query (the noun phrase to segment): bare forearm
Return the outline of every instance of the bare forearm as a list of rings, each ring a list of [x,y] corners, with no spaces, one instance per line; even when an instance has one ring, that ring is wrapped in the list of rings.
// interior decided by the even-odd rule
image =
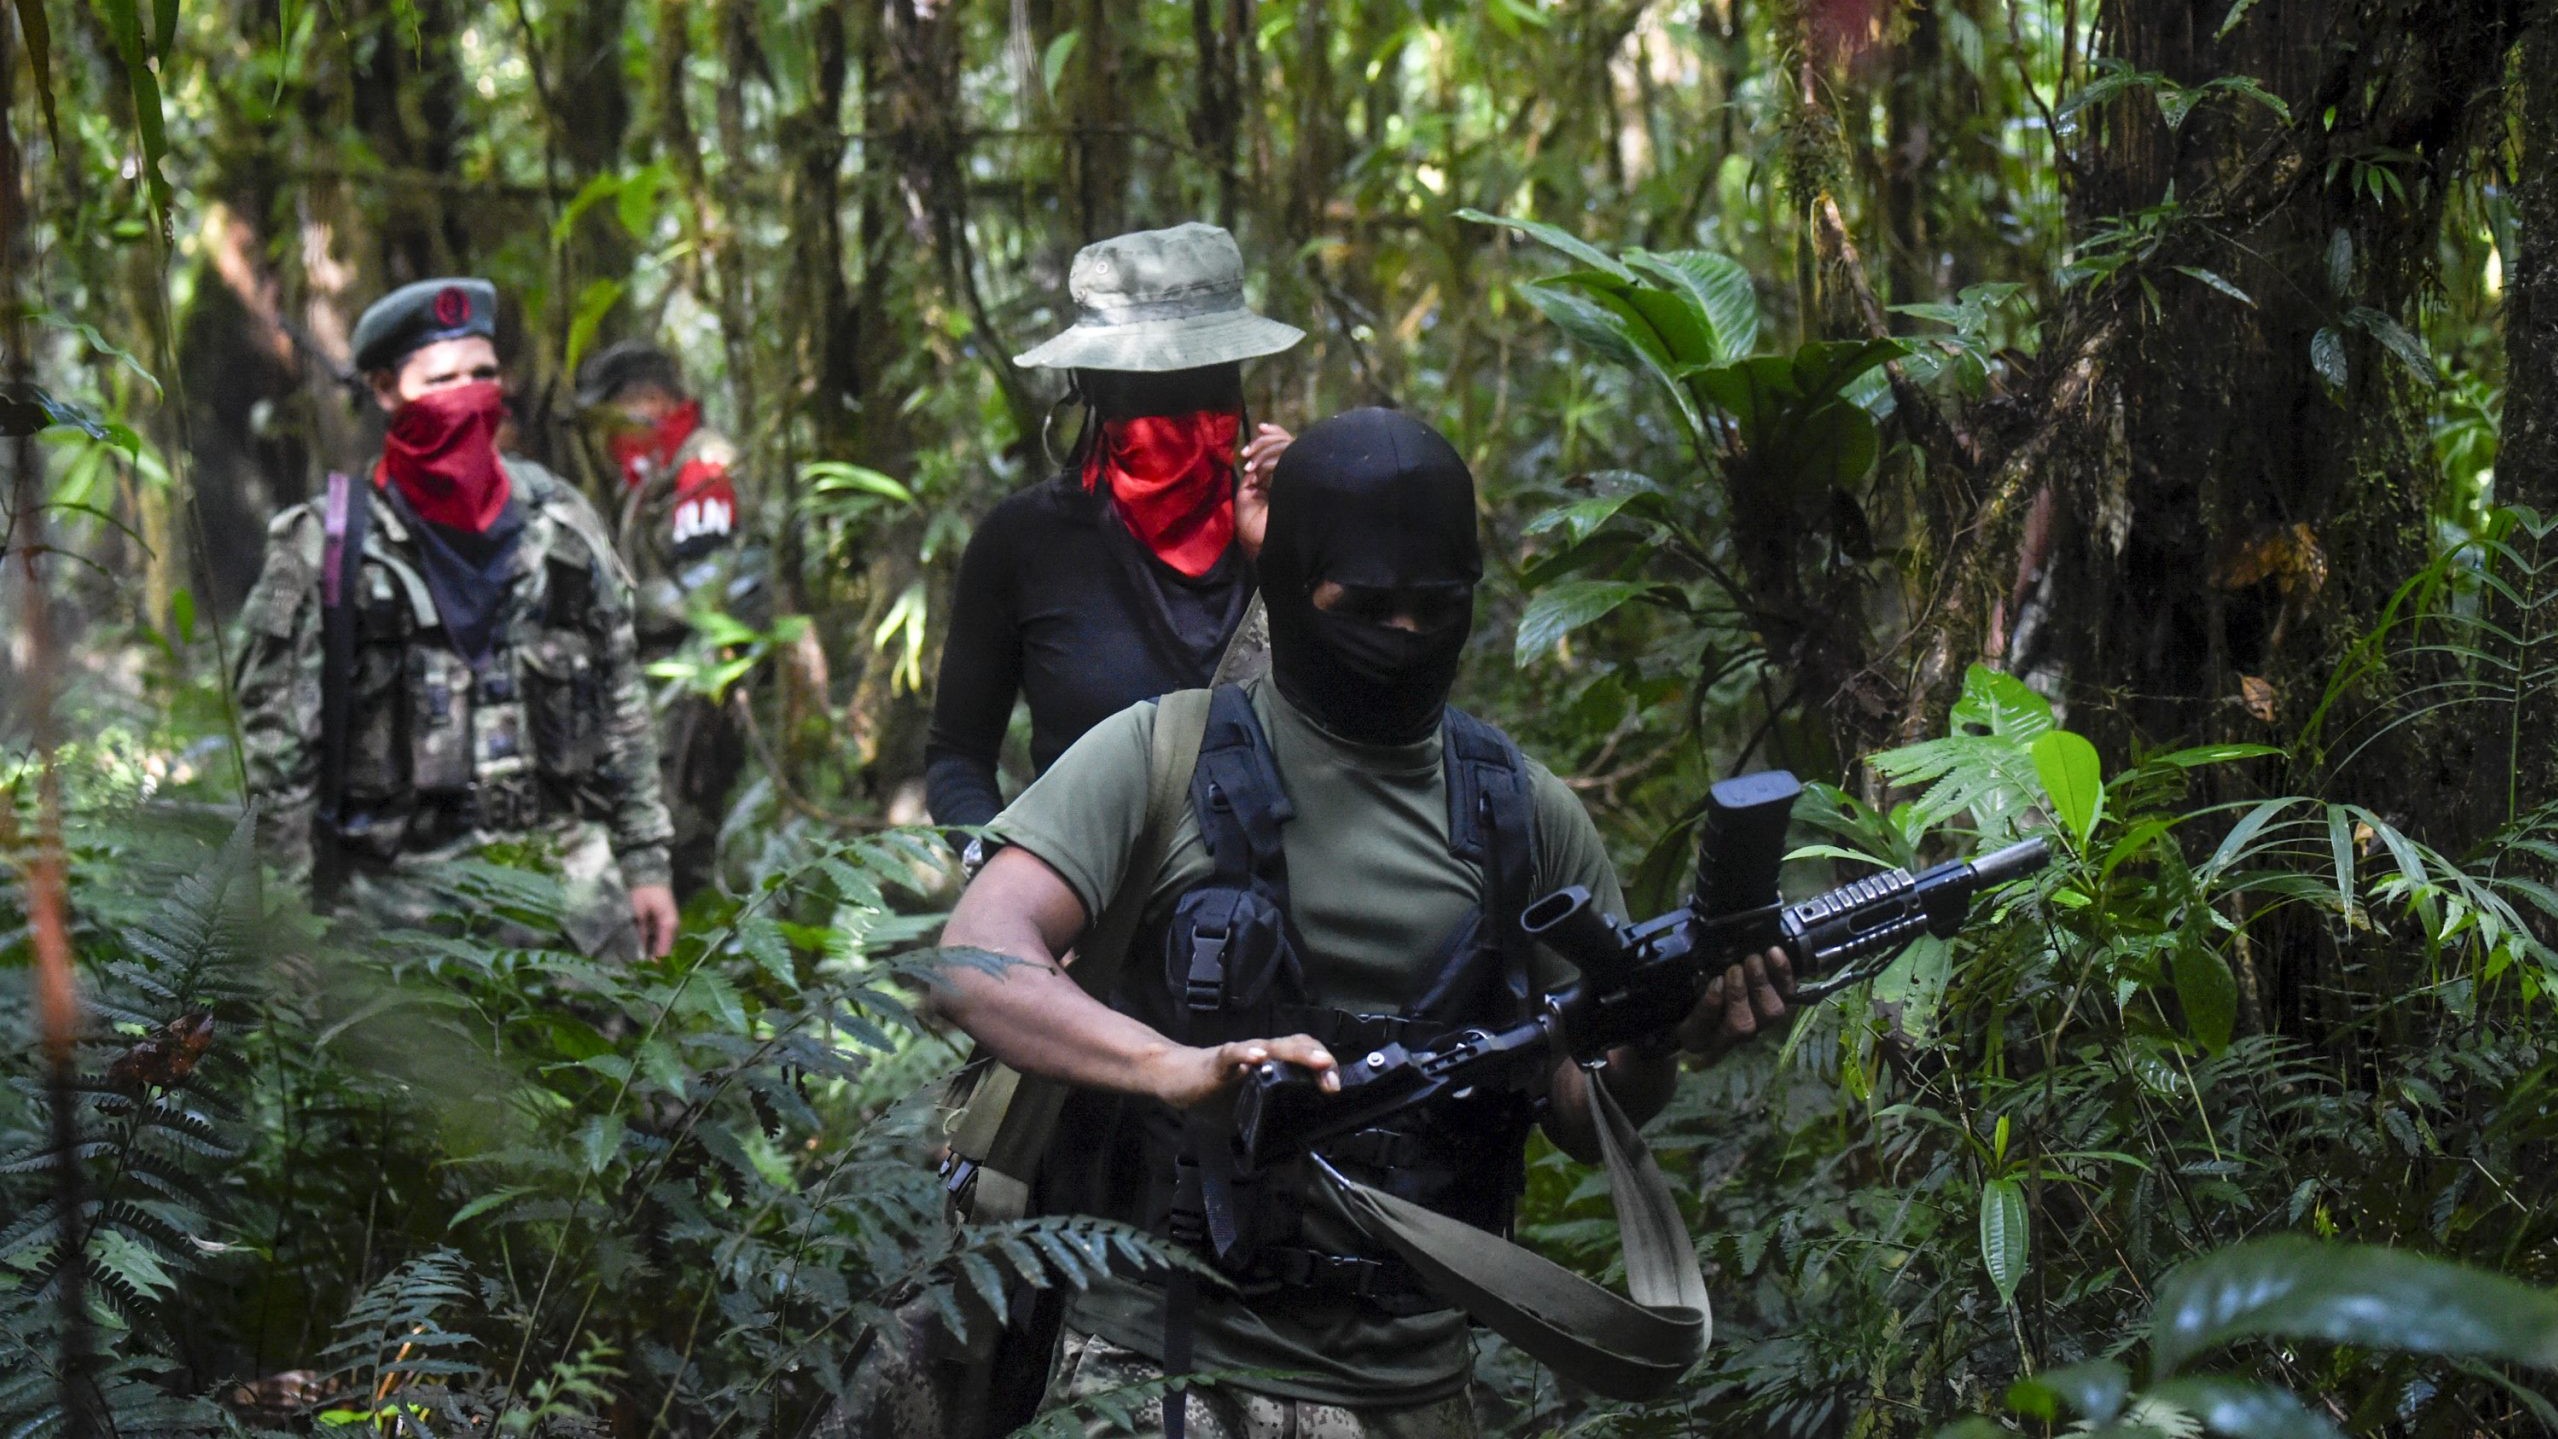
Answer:
[[[964,915],[955,916],[942,938],[945,946],[986,950],[1011,962],[994,972],[961,964],[944,971],[934,998],[941,1011],[998,1059],[1024,1073],[1058,1080],[1078,1087],[1141,1094],[1158,1092],[1158,1071],[1178,1046],[1154,1029],[1091,998],[1065,972],[1032,925]]]

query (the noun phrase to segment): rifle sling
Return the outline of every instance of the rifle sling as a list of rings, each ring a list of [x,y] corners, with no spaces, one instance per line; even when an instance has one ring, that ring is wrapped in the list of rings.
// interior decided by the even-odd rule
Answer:
[[[1640,1135],[1594,1074],[1585,1085],[1618,1217],[1631,1301],[1497,1236],[1348,1179],[1318,1157],[1315,1163],[1340,1194],[1350,1217],[1367,1237],[1392,1249],[1438,1292],[1551,1369],[1609,1399],[1639,1401],[1663,1395],[1702,1356],[1711,1339],[1712,1319],[1705,1285],[1677,1205]]]

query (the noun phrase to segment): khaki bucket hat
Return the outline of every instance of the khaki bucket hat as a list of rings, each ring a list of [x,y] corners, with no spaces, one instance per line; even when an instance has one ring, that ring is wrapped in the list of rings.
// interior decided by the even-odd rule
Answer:
[[[1304,337],[1300,329],[1256,314],[1244,305],[1242,258],[1233,236],[1223,228],[1193,221],[1168,229],[1130,233],[1084,247],[1070,269],[1069,289],[1079,314],[1074,326],[1014,359],[1021,366],[1143,372],[1174,371],[1245,360],[1285,351]]]

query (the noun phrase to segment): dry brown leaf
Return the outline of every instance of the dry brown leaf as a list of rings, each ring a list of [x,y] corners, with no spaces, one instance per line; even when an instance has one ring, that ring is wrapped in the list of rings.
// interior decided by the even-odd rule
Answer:
[[[2267,680],[2259,676],[2241,675],[2240,680],[2241,700],[2247,711],[2256,718],[2267,723],[2273,723],[2277,718],[2277,698],[2274,686]]]

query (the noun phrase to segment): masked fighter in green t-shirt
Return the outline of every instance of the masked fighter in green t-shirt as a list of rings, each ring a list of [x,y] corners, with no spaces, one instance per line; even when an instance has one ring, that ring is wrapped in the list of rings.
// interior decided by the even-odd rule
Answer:
[[[1195,1115],[1217,1110],[1250,1067],[1273,1057],[1312,1067],[1332,1086],[1335,1057],[1515,1020],[1568,969],[1514,924],[1521,905],[1565,884],[1586,884],[1606,910],[1625,907],[1599,837],[1572,793],[1490,727],[1448,707],[1481,573],[1472,475],[1442,436],[1406,415],[1362,409],[1311,427],[1275,471],[1259,579],[1270,619],[1271,677],[1215,695],[1185,816],[1156,874],[1126,873],[1148,811],[1149,750],[1159,706],[1141,703],[1090,730],[991,826],[1000,847],[964,894],[942,939],[1021,960],[1005,970],[953,972],[939,996],[946,1014],[1008,1065],[1075,1086],[1041,1176],[1044,1204],[1098,1214],[1206,1243],[1233,1286],[1168,1303],[1163,1279],[1100,1282],[1073,1302],[1049,1396],[1060,1403],[1174,1369],[1279,1371],[1298,1377],[1191,1391],[1169,1427],[1205,1439],[1269,1435],[1471,1436],[1467,1321],[1397,1260],[1362,1241],[1327,1189],[1274,1174],[1253,1181],[1200,1172]],[[1523,1144],[1532,1123],[1576,1158],[1597,1153],[1577,1067],[1559,1062],[1543,1103],[1501,1094],[1462,1100],[1326,1146],[1327,1159],[1362,1181],[1499,1233],[1523,1184]],[[1773,952],[1721,976],[1671,1040],[1610,1057],[1609,1092],[1639,1121],[1667,1100],[1678,1047],[1716,1054],[1785,1016],[1791,977]],[[1146,884],[1146,913],[1107,1004],[1085,994],[1063,967],[1094,917],[1132,879]]]

